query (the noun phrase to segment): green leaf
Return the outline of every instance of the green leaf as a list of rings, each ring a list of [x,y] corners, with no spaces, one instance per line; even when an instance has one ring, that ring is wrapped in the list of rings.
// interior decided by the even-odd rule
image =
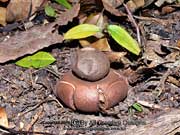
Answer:
[[[32,63],[31,56],[25,56],[27,57],[23,58],[15,63],[17,65],[23,67],[31,67],[32,66],[31,61]]]
[[[46,52],[41,51],[39,52],[38,52],[30,56],[27,56],[16,62],[15,64],[22,67],[27,67],[27,68],[31,67],[38,68],[46,67],[47,66],[55,61],[55,58],[50,54]]]
[[[79,25],[78,25],[74,27],[67,31],[64,35],[64,39],[79,39],[88,37],[93,35],[97,33],[98,32],[100,32],[100,28],[95,25],[91,24],[81,24]]]
[[[136,111],[141,112],[143,111],[142,106],[138,103],[134,103],[132,106]]]
[[[51,17],[55,17],[56,15],[55,9],[48,5],[46,5],[45,8],[45,13],[46,15]]]
[[[132,38],[126,30],[119,26],[115,25],[108,25],[109,26],[107,28],[108,32],[117,43],[128,50],[134,54],[139,55],[140,51],[141,51],[137,42],[137,41]]]
[[[68,0],[55,0],[57,3],[62,5],[68,9],[71,9],[73,7],[66,1]]]

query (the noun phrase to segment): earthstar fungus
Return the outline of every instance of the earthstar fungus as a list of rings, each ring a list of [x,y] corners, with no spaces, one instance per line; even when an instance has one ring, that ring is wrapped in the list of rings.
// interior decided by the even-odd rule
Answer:
[[[100,61],[96,60],[92,60],[91,63],[93,62],[95,63],[89,66],[93,66],[86,71],[89,71],[84,73],[87,73],[85,77],[81,75],[79,76],[78,72],[74,72],[74,68],[70,71],[64,74],[63,78],[57,82],[57,83],[54,90],[55,95],[66,105],[72,109],[81,111],[86,112],[96,112],[108,109],[108,108],[112,107],[122,100],[127,96],[128,88],[128,83],[126,77],[123,76],[115,70],[114,69],[110,69],[109,65],[107,64],[105,69],[104,67],[106,73],[102,73],[101,74],[100,69],[103,65],[103,61],[102,60],[105,56],[103,53],[96,50],[93,51],[90,49],[93,55],[93,56],[90,56],[90,53],[85,53],[88,58],[88,54],[91,60],[92,58],[96,59],[98,57],[103,57],[102,58],[98,58],[102,61],[101,66],[98,65]],[[92,78],[93,74],[97,75],[96,72],[100,73],[97,78]],[[81,63],[86,65],[81,67],[87,67],[88,69],[87,63],[84,61]],[[76,60],[80,60],[83,57],[80,57]],[[86,70],[83,68],[78,68],[81,70]],[[78,61],[75,65],[76,67],[78,62]],[[101,53],[97,55],[96,53]],[[88,78],[90,75],[90,79]],[[95,55],[96,57],[93,57]],[[95,73],[94,71],[95,68]]]

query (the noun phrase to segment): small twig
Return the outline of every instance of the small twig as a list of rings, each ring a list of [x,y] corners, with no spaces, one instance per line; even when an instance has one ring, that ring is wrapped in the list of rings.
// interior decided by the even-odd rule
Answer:
[[[147,42],[146,35],[146,31],[145,33],[144,26],[145,22],[143,21],[141,21],[141,23],[140,21],[138,25],[141,33],[142,40],[141,38],[141,44],[143,45],[140,45],[144,48],[142,49],[145,50],[145,46]]]
[[[51,67],[48,67],[44,69],[58,78],[61,78],[59,76],[61,75],[57,72]]]
[[[171,135],[172,134],[172,135],[176,135],[174,134],[177,131],[178,133],[177,135],[180,133],[178,132],[180,130],[180,126],[175,127],[174,129],[166,133],[165,135]],[[173,132],[175,132],[173,133]],[[179,121],[178,121],[179,122]]]
[[[162,45],[168,48],[180,51],[180,48],[178,47],[167,45],[164,44]]]
[[[172,84],[178,87],[180,87],[180,81],[175,78],[172,76],[168,76],[167,81],[166,79],[167,82]]]
[[[40,111],[36,113],[30,123],[27,125],[26,130],[29,131],[35,123],[36,121],[37,123],[37,121],[42,114],[43,110],[43,107],[41,105]]]
[[[162,109],[164,108],[156,104],[150,103],[146,101],[139,100],[136,102],[146,107],[157,109]]]
[[[163,19],[156,18],[150,17],[136,16],[134,15],[133,17],[137,19],[147,21],[151,21],[159,23],[163,25],[167,25],[167,23],[174,23],[172,21]]]
[[[10,80],[3,77],[0,78],[11,84],[16,84],[14,82],[10,81]]]
[[[33,74],[32,69],[31,68],[29,71],[30,82],[32,87],[33,86],[34,88],[35,84],[33,77],[32,73]]]
[[[1,125],[0,124],[0,129],[3,133],[13,135],[27,135],[32,134],[32,135],[37,134],[41,135],[39,134],[46,135],[53,135],[55,134],[44,132],[38,132],[24,131],[20,131],[5,127]]]
[[[171,72],[171,71],[169,68],[164,75],[162,77],[159,82],[159,84],[156,88],[156,90],[159,90],[157,97],[158,96],[163,92],[161,91],[165,90],[165,85],[164,87],[165,83],[166,79],[167,79]]]
[[[50,96],[49,97],[39,103],[30,109],[18,115],[19,117],[23,115],[24,115],[29,112],[36,109],[37,108],[41,105],[47,102],[54,101],[55,101],[59,104],[62,109],[63,107],[63,106],[58,100],[53,98]]]
[[[133,17],[132,13],[131,12],[127,6],[127,5],[123,3],[123,5],[125,8],[128,14],[128,17],[129,19],[133,24],[136,29],[137,35],[137,39],[139,44],[141,45],[141,41],[139,28],[134,18]]]
[[[58,103],[61,108],[65,108],[64,107],[60,102],[58,99],[54,98],[50,95],[49,94],[49,98],[51,98],[51,101],[54,101]]]

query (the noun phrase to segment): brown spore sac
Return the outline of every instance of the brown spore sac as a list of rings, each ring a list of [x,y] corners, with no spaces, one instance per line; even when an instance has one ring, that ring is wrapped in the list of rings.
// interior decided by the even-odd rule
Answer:
[[[82,79],[90,81],[96,81],[101,79],[105,77],[109,72],[110,68],[110,64],[109,60],[105,54],[104,53],[97,50],[93,48],[87,47],[77,51],[77,53],[76,58],[72,69],[73,73]]]

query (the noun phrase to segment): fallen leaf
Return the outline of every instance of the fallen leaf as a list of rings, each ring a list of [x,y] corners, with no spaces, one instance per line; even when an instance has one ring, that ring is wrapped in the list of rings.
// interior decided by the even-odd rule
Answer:
[[[74,5],[69,11],[69,9],[57,16],[59,17],[56,18],[56,22],[55,23],[61,26],[61,25],[65,25],[70,21],[72,21],[74,17],[75,17],[79,14],[80,8],[80,4],[78,4]]]
[[[180,87],[180,78],[179,80],[176,78],[172,76],[168,76],[167,81],[169,83],[171,83],[179,87]]]
[[[111,51],[110,45],[109,44],[107,40],[107,38],[103,38],[101,39],[100,39],[97,41],[91,44],[91,47],[98,49],[96,50],[105,51]]]
[[[100,12],[103,8],[102,1],[101,0],[74,0],[75,2],[79,1],[79,2],[81,6],[81,10],[82,12],[80,13],[84,13],[83,14],[88,12],[89,13],[95,12],[94,11],[95,9],[99,9]]]
[[[180,48],[180,38],[177,42],[177,47]]]
[[[34,1],[28,0],[11,0],[8,5],[7,8],[6,21],[9,22],[17,21],[22,20],[28,18],[28,17],[30,13],[34,13],[37,9],[37,7],[38,7],[42,4],[43,0],[38,0]],[[32,6],[32,10],[31,8]]]
[[[6,8],[2,7],[0,7],[0,24],[4,26],[6,25]]]
[[[122,58],[128,53],[124,52],[119,52],[107,51],[109,52],[104,52],[107,56],[109,58],[110,62],[121,62],[121,58]]]
[[[8,128],[8,120],[6,112],[4,108],[0,107],[0,125],[1,125]]]
[[[179,60],[180,52],[180,51],[176,51],[176,52],[171,53],[167,55],[164,59],[166,60],[164,61],[169,61],[167,63],[163,63],[164,66],[168,68],[174,68],[179,67],[180,63],[180,58]]]
[[[37,11],[38,8],[43,5],[46,5],[47,1],[48,0],[32,0],[32,9],[31,14],[32,14],[36,11]]]
[[[106,10],[112,14],[116,16],[126,16],[126,14],[121,11],[115,8],[121,5],[124,1],[125,0],[116,0],[118,1],[114,0],[110,0],[112,1],[106,0],[102,0],[103,5],[105,9]]]
[[[91,14],[89,17],[88,15],[87,19],[83,22],[89,24],[93,24],[97,26],[102,30],[105,29],[105,28],[108,23],[107,17],[105,15],[104,17],[102,13],[98,13],[96,14]],[[94,37],[101,38],[105,35],[101,32],[99,32],[94,35],[96,36]]]
[[[82,22],[88,24],[92,24],[96,25],[98,21],[102,15],[102,13],[95,13],[97,14],[93,13],[91,14]]]
[[[100,51],[111,51],[111,49],[109,44],[107,40],[107,38],[104,38],[100,39],[96,40],[98,41],[92,42],[88,41],[91,39],[83,39],[79,40],[80,43],[82,47],[88,47],[89,46],[94,48]]]
[[[163,6],[161,5],[164,4],[166,2],[170,4],[176,1],[177,0],[159,0],[155,2],[155,5],[159,7]]]
[[[174,8],[169,6],[165,6],[164,8],[163,6],[161,13],[162,15],[166,14],[171,13],[177,9]]]
[[[7,2],[9,0],[0,0],[0,2]]]
[[[129,0],[127,3],[127,5],[131,12],[134,12],[141,7],[143,7],[145,3],[144,0]]]
[[[146,60],[150,61],[150,64],[147,66],[150,68],[155,67],[160,64],[164,63],[164,59],[158,55],[157,55],[156,51],[158,50],[162,50],[160,49],[161,47],[162,41],[148,41],[146,44],[145,48],[145,52],[143,54],[143,58],[147,59]],[[163,42],[164,44],[166,43],[164,42]]]
[[[9,60],[13,60],[24,55],[33,53],[45,47],[47,47],[53,44],[64,41],[63,40],[63,37],[57,33],[52,33],[53,27],[55,25],[52,24],[39,27],[41,26],[34,27],[26,31],[19,33],[0,43],[0,63],[5,62]]]
[[[12,22],[16,20],[21,20],[27,18],[29,14],[31,6],[31,1],[29,0],[23,1],[25,0],[11,0],[7,7],[7,12],[6,16],[7,16],[6,18],[7,22]]]
[[[79,42],[82,47],[86,47],[90,46],[91,42],[85,39],[80,39]]]
[[[73,21],[71,20],[78,15],[80,6],[79,4],[75,4],[71,10],[68,10],[61,14],[59,16],[56,20],[56,22],[52,23],[42,26],[37,26],[32,28],[27,31],[24,31],[16,34],[8,39],[4,41],[0,42],[0,63],[2,63],[6,62],[10,60],[14,60],[18,58],[27,54],[31,54],[39,50],[49,46],[57,43],[61,43],[63,40],[63,36],[55,32],[55,33],[52,32],[54,28],[54,25],[58,24],[59,25],[64,25],[68,23],[69,21]]]
[[[126,77],[127,77],[129,83],[131,84],[135,83],[142,78],[142,74],[138,73],[138,72],[133,70],[129,67],[126,69],[119,72]]]

